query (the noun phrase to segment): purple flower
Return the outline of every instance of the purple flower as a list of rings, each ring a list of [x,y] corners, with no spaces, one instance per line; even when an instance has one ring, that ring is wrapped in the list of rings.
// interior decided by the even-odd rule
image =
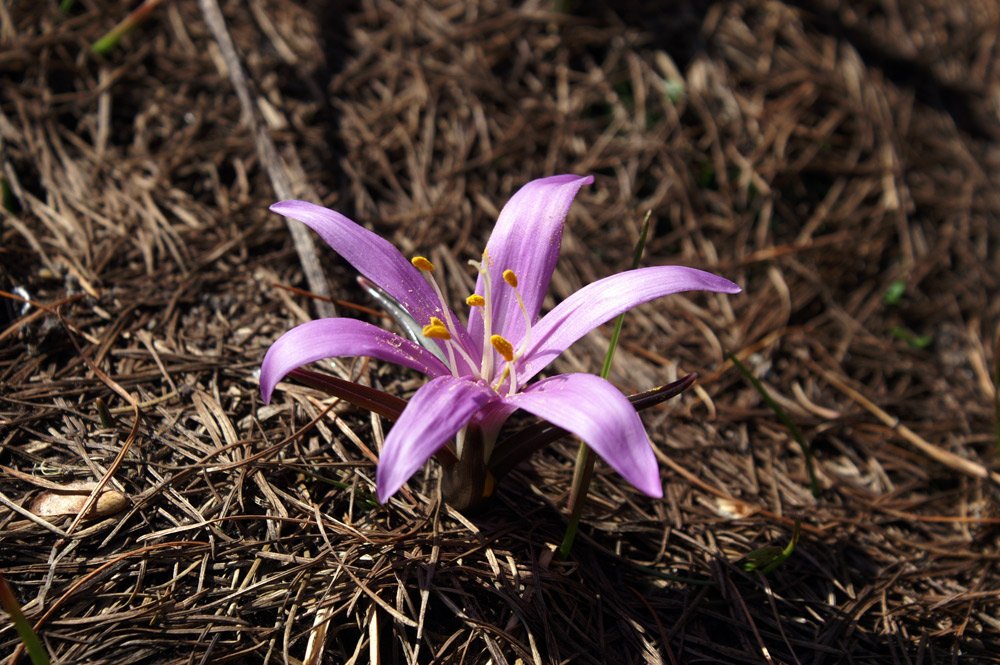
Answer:
[[[459,457],[469,425],[482,429],[483,460],[488,460],[502,423],[519,408],[579,436],[613,468],[641,491],[655,497],[663,496],[656,461],[639,416],[624,395],[609,382],[591,374],[567,374],[527,383],[581,336],[632,307],[669,294],[695,289],[734,294],[742,289],[726,279],[695,269],[675,266],[648,267],[613,275],[581,288],[540,319],[539,314],[560,250],[562,230],[570,205],[581,186],[593,182],[593,176],[560,175],[532,181],[519,190],[504,207],[480,262],[469,261],[480,273],[474,294],[469,296],[470,312],[465,326],[448,307],[431,274],[435,268],[422,256],[408,261],[390,243],[334,211],[307,202],[287,201],[274,204],[270,210],[307,224],[360,273],[398,301],[423,328],[423,334],[437,343],[446,361],[416,343],[356,319],[336,318],[311,321],[286,332],[268,350],[261,368],[261,395],[268,403],[275,386],[289,371],[320,359],[339,356],[368,356],[415,369],[431,377],[415,394],[385,439],[377,473],[377,494],[384,503],[440,448],[455,437]]]

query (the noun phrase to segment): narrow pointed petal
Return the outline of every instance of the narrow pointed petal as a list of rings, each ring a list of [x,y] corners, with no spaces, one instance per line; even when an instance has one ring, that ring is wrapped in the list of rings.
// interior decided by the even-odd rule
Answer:
[[[429,324],[432,316],[444,319],[438,299],[433,289],[419,272],[391,243],[374,233],[360,226],[340,213],[308,202],[291,200],[279,202],[270,207],[271,211],[302,222],[317,232],[330,247],[339,254],[360,273],[393,297],[422,325]],[[458,335],[467,351],[477,354],[482,350],[470,343],[467,332],[456,317],[452,315],[458,329]]]
[[[416,392],[386,438],[380,457],[376,476],[378,501],[384,503],[442,446],[470,421],[476,412],[499,397],[485,385],[465,379],[441,376],[427,383]]]
[[[261,395],[265,403],[269,402],[274,388],[279,381],[292,370],[325,358],[344,356],[366,356],[387,361],[413,369],[433,377],[451,374],[448,369],[433,354],[416,344],[375,326],[355,319],[341,318],[328,318],[307,322],[284,333],[268,350],[262,363],[260,381]]]
[[[511,289],[504,284],[501,273],[508,269],[513,270],[518,278],[520,292],[526,309],[533,322],[537,318],[559,255],[564,224],[570,207],[577,193],[582,186],[593,182],[593,176],[558,175],[529,182],[514,194],[502,210],[486,248],[493,291],[493,332],[502,334],[517,347],[524,335],[523,315]],[[483,334],[481,308],[474,308],[470,315],[469,330],[473,339],[481,339]],[[481,276],[477,282],[476,293],[484,296],[483,281]]]
[[[520,393],[505,400],[578,436],[616,471],[641,491],[656,498],[663,497],[656,459],[639,416],[626,397],[608,381],[590,374],[565,374],[542,380]]]
[[[517,379],[524,384],[572,344],[593,329],[635,306],[668,295],[685,291],[700,290],[732,294],[739,293],[742,288],[727,279],[696,269],[678,266],[657,266],[628,271],[613,275],[588,285],[571,295],[543,317],[532,329],[531,342],[520,362]]]

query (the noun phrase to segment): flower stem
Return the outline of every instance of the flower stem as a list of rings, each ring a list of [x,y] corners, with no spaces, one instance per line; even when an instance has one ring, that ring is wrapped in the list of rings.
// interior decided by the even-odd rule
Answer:
[[[581,441],[576,460],[570,498],[571,513],[565,534],[559,549],[558,555],[561,560],[567,559],[573,544],[582,514],[582,510],[593,474],[594,464],[593,453],[585,443]],[[600,375],[605,380],[609,375],[623,325],[624,312],[617,317],[614,329]],[[632,266],[633,270],[638,268],[648,232],[651,211],[648,211],[644,219],[641,233],[634,252]]]
[[[593,475],[594,463],[594,455],[586,444],[581,442],[579,447],[575,465],[573,484],[570,498],[571,512],[566,530],[558,554],[559,560],[566,560],[571,550],[578,528],[586,495],[589,489],[589,485]]]

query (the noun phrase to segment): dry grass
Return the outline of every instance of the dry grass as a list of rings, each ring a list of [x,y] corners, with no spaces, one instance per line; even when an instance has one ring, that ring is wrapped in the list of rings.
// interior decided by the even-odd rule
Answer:
[[[996,661],[1000,649],[996,435],[1000,293],[1000,14],[991,2],[675,2],[670,12],[650,13],[641,2],[576,3],[560,14],[548,2],[476,3],[369,0],[356,4],[255,0],[222,7],[281,163],[262,157],[230,82],[224,59],[194,0],[168,1],[108,59],[87,57],[87,46],[118,22],[121,3],[83,0],[67,18],[51,2],[0,4],[0,166],[13,195],[0,220],[0,289],[20,288],[59,316],[12,301],[0,336],[0,565],[55,661],[62,663],[486,663],[972,663]],[[471,278],[458,267],[480,251],[502,202],[523,182],[560,171],[598,176],[573,207],[553,288],[553,300],[627,266],[643,213],[652,209],[655,224],[644,261],[704,267],[741,283],[743,296],[678,295],[630,313],[612,379],[630,393],[698,371],[698,389],[643,416],[663,462],[665,500],[652,502],[600,465],[572,561],[554,561],[572,469],[573,442],[554,446],[511,475],[486,513],[466,518],[441,503],[433,466],[384,507],[373,501],[374,464],[388,423],[289,383],[264,407],[253,375],[266,348],[284,329],[316,315],[313,301],[274,285],[304,286],[301,266],[283,222],[265,209],[276,197],[266,167],[278,165],[296,190],[447,266],[455,293]],[[127,511],[106,518],[39,520],[23,509],[50,483],[103,479],[130,498]],[[813,498],[800,448],[725,357],[728,350],[745,362],[811,441],[823,492]],[[767,578],[743,572],[739,560],[757,547],[787,542],[795,518],[806,530],[791,561]],[[420,382],[395,368],[360,361],[332,364],[329,370],[406,395]],[[608,341],[605,330],[580,342],[556,365],[559,370],[597,371]],[[348,268],[323,247],[319,253],[335,298],[364,302]],[[0,622],[1,651],[13,655],[19,641],[11,625]],[[112,406],[113,428],[101,425],[96,399]],[[906,291],[895,305],[883,297],[900,280]],[[909,344],[904,333],[930,338],[925,349]]]

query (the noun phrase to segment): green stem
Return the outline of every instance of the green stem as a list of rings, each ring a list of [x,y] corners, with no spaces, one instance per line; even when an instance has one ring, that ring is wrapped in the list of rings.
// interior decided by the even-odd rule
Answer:
[[[153,11],[163,0],[145,0],[145,2],[134,10],[114,28],[92,44],[91,49],[92,53],[106,55],[115,48],[123,36],[135,28],[150,15]]]
[[[585,443],[581,441],[576,460],[570,498],[571,511],[566,531],[558,553],[560,559],[564,560],[568,558],[578,529],[583,507],[593,474],[594,464],[593,453]],[[600,375],[605,380],[609,375],[623,325],[624,313],[617,317],[614,329]],[[638,268],[648,232],[651,210],[645,216],[641,233],[634,252],[632,266],[633,270]]]
[[[593,474],[595,460],[592,452],[586,444],[581,442],[579,447],[575,465],[573,485],[570,499],[571,511],[568,524],[558,554],[560,560],[567,560],[572,547],[582,515],[582,510]]]

